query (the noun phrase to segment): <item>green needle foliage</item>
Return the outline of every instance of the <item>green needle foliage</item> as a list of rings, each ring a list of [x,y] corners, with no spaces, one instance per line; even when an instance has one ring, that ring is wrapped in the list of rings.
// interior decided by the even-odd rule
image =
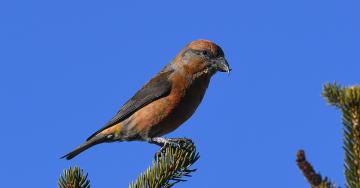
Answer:
[[[152,167],[150,167],[138,177],[135,181],[130,184],[129,188],[167,188],[171,187],[177,183],[185,181],[182,177],[191,177],[191,173],[195,171],[195,169],[189,169],[199,158],[199,154],[197,153],[196,148],[194,144],[191,140],[187,139],[177,139],[179,146],[175,146],[170,144],[163,147],[160,152],[157,153],[153,162]]]
[[[360,119],[360,86],[345,87],[341,87],[335,83],[333,84],[326,84],[324,87],[323,95],[327,100],[329,104],[338,107],[342,112],[342,118],[344,126],[344,137],[343,139],[344,143],[343,147],[345,151],[345,167],[346,187],[355,188],[360,188],[360,129],[359,125]]]
[[[150,167],[144,172],[133,182],[128,186],[131,188],[167,188],[171,187],[180,182],[186,181],[183,177],[191,177],[191,173],[196,171],[196,169],[189,169],[199,158],[199,154],[196,150],[194,143],[189,139],[183,138],[178,138],[176,139],[169,139],[173,142],[164,146],[156,155],[151,167]],[[63,175],[59,178],[58,185],[59,188],[90,188],[90,182],[87,178],[88,174],[85,174],[84,171],[77,167],[73,168],[70,167],[67,171],[65,169]]]
[[[58,185],[59,188],[90,188],[90,182],[87,178],[88,174],[86,173],[78,167],[72,168],[71,166],[68,170],[64,170],[64,171],[63,175],[59,178]]]
[[[335,83],[328,83],[324,85],[322,96],[327,100],[328,104],[336,107],[341,110],[342,114],[342,119],[344,127],[343,147],[345,151],[345,175],[346,181],[345,186],[349,188],[360,188],[360,125],[359,127],[360,119],[360,86],[357,85],[349,87],[343,87]],[[316,173],[313,169],[310,163],[306,161],[304,151],[300,150],[297,157],[297,161],[299,168],[300,168],[312,187],[317,188],[330,188],[335,187],[333,184],[326,179],[328,178],[322,179],[320,174]]]

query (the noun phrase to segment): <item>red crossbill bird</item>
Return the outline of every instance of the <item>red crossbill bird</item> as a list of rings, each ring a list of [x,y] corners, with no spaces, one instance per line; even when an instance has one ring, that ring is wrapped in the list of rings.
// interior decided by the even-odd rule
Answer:
[[[172,140],[160,137],[173,131],[191,117],[201,102],[208,87],[211,77],[217,72],[230,72],[231,70],[222,50],[217,44],[207,40],[195,40],[182,49],[175,58],[137,92],[131,99],[127,101],[111,120],[100,129],[94,133],[81,145],[74,150],[62,157],[69,160],[76,156],[80,153],[93,146],[102,143],[120,141],[144,141],[155,144],[164,145]]]

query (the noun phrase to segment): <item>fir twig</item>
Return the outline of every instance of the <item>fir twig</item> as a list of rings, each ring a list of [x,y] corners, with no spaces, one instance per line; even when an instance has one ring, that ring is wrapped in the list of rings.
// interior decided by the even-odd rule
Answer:
[[[129,188],[166,188],[171,187],[177,183],[185,181],[182,177],[191,177],[191,173],[197,169],[190,169],[190,166],[194,164],[199,158],[199,154],[196,150],[194,143],[189,139],[178,139],[180,147],[168,145],[162,148],[160,152],[157,153],[151,167],[150,167],[138,177],[135,181],[130,184]]]
[[[68,170],[64,170],[64,172],[59,179],[58,183],[58,187],[61,188],[90,188],[90,180],[87,179],[88,175],[87,172],[85,175],[85,172],[81,169],[79,167],[75,167],[75,168],[70,167]]]
[[[339,85],[335,82],[333,84],[329,83],[327,83],[324,85],[322,94],[323,96],[327,101],[330,105],[333,105],[337,107],[341,108],[341,107],[344,103],[344,89]]]
[[[345,168],[346,186],[352,188],[360,188],[360,128],[359,124],[360,120],[360,86],[355,86],[343,88],[335,83],[333,84],[325,84],[324,89],[323,96],[326,98],[330,105],[333,105],[339,108],[342,112],[342,118],[344,126],[344,139],[345,161]]]
[[[316,186],[320,185],[322,181],[322,177],[320,174],[316,173],[312,166],[306,159],[304,150],[299,150],[297,154],[297,157],[296,161],[298,166],[303,173],[305,177],[312,186]]]
[[[306,160],[306,158],[304,150],[299,150],[297,153],[297,157],[296,161],[298,166],[307,180],[310,184],[312,188],[334,188],[337,186],[336,185],[329,181],[327,177],[326,177],[323,179],[320,173],[316,173],[311,164],[311,163]]]

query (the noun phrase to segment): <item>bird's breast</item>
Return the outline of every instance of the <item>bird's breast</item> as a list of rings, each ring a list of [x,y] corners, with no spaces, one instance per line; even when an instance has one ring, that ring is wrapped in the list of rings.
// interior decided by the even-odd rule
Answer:
[[[203,98],[209,83],[210,77],[199,78],[193,81],[177,75],[171,78],[172,86],[170,94],[163,98],[157,100],[145,106],[136,112],[123,123],[127,124],[127,129],[142,138],[150,138],[164,135],[174,130],[191,117],[201,102]]]
[[[151,137],[160,136],[168,133],[174,130],[191,117],[201,102],[204,96],[210,80],[210,77],[205,77],[192,81],[179,76],[178,78],[173,78],[173,86],[170,95],[162,99],[163,109],[164,114],[160,115],[159,121],[155,124],[153,124],[149,130],[149,136]]]

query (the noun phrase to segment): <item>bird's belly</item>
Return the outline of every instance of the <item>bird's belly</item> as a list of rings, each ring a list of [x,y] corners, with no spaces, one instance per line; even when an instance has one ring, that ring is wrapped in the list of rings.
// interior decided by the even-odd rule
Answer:
[[[173,131],[193,115],[193,114],[201,102],[203,98],[209,83],[210,79],[202,80],[195,82],[190,86],[182,91],[173,91],[166,97],[162,98],[147,105],[142,108],[127,119],[123,122],[125,126],[122,131],[128,135],[128,140],[139,139],[143,140],[149,138],[158,137]]]
[[[164,99],[168,105],[164,108],[166,108],[167,115],[163,117],[160,121],[152,125],[148,132],[148,137],[158,137],[173,131],[177,128],[192,116],[201,102],[208,86],[209,80],[206,80],[201,82],[195,82],[186,90],[185,95],[181,96],[170,96]],[[180,97],[176,105],[171,105],[173,101],[177,101],[176,99],[171,99],[174,98]]]

